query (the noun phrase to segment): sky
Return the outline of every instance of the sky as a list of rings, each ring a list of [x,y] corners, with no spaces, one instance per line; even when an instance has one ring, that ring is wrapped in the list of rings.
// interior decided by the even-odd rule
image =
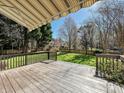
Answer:
[[[72,13],[65,17],[63,17],[57,20],[53,21],[52,20],[51,27],[52,25],[52,29],[53,35],[52,33],[54,39],[55,38],[59,38],[58,31],[59,33],[59,28],[62,24],[63,26],[64,21],[66,17],[71,16],[74,20],[77,25],[77,27],[81,27],[79,26],[85,22],[87,21],[85,20],[89,20],[92,16],[92,13],[94,14],[97,14],[97,11],[96,11],[98,7],[99,7],[101,2],[99,2],[101,1],[97,2],[93,5],[91,7],[83,8],[74,13]],[[91,10],[92,12],[91,14]]]

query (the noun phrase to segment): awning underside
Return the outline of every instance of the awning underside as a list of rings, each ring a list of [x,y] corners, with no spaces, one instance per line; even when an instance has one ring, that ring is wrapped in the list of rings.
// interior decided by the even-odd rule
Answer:
[[[19,24],[24,26],[30,30],[32,30],[47,23],[52,21],[53,20],[57,19],[63,16],[65,16],[70,13],[74,12],[80,9],[80,8],[87,7],[91,5],[97,1],[98,0],[0,0],[0,13],[6,16]]]

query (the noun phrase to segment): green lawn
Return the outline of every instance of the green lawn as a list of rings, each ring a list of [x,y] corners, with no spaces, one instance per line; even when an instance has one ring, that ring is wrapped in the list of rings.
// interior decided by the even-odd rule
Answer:
[[[96,64],[96,60],[95,56],[87,55],[81,54],[71,53],[68,53],[64,54],[58,54],[57,60],[69,62],[80,64],[83,64],[91,66],[95,66]]]

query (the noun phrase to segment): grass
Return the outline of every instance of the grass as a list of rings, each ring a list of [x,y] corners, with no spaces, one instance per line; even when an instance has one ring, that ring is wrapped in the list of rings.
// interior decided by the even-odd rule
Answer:
[[[114,70],[113,67],[113,61],[109,59],[106,59],[106,62],[102,62],[102,65],[100,65],[101,70],[98,70],[102,72],[100,73],[105,73],[105,79],[109,81],[112,81],[119,84],[124,84],[124,64],[119,60],[114,60]],[[94,66],[94,68],[96,64],[96,60],[95,56],[81,54],[71,53],[67,53],[63,54],[59,54],[58,56],[58,60],[63,61],[75,63],[79,64],[83,64],[91,66]]]
[[[84,65],[94,66],[95,68],[96,62],[95,56],[88,55],[73,53],[67,53],[65,54],[58,54],[57,59],[57,60],[69,62],[80,64],[86,64]]]

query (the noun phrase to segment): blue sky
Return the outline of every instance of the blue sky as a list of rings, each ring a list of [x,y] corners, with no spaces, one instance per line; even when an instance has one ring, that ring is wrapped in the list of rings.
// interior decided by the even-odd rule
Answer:
[[[75,21],[78,27],[79,26],[82,24],[84,23],[82,22],[86,22],[86,20],[90,19],[92,14],[91,15],[91,11],[94,13],[96,13],[96,9],[98,8],[100,2],[95,3],[97,4],[92,5],[92,6],[87,8],[83,8],[78,11],[74,13],[72,13],[65,17],[63,17],[57,20],[53,21],[52,22],[51,24],[52,26],[53,38],[58,38],[59,37],[58,34],[59,31],[58,30],[60,26],[64,23],[64,19],[69,16],[72,16],[70,17],[74,18]]]

